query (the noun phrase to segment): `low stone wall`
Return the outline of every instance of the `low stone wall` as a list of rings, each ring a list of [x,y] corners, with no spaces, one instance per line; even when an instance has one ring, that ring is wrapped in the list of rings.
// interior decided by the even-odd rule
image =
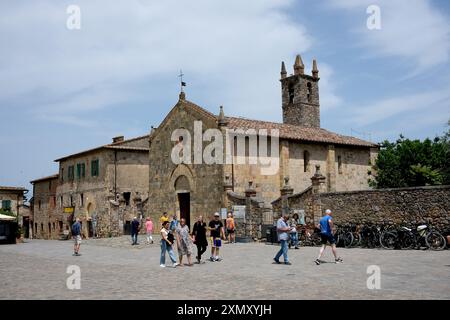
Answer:
[[[332,209],[334,218],[336,224],[344,224],[348,223],[363,224],[369,223],[378,224],[411,225],[427,223],[444,232],[450,231],[450,186],[435,186],[431,187],[423,187],[354,191],[350,192],[314,193],[312,189],[287,197],[289,210],[301,209],[305,210],[305,217],[308,224],[316,223],[326,209]],[[274,211],[281,211],[282,198],[273,202]]]
[[[450,230],[450,186],[440,186],[436,187],[426,187],[376,190],[348,192],[324,193],[320,195],[321,206],[323,210],[330,209],[334,212],[334,218],[337,223],[360,223],[393,224],[398,225],[427,223],[432,225],[443,231]]]

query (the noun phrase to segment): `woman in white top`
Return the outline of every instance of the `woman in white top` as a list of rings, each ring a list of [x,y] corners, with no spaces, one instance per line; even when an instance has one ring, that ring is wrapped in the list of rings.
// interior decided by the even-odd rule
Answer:
[[[176,258],[172,247],[174,239],[169,236],[169,232],[168,227],[169,222],[165,221],[162,225],[161,234],[161,252],[160,263],[160,267],[165,268],[166,251],[168,252],[174,268],[178,266],[178,263],[176,263]]]

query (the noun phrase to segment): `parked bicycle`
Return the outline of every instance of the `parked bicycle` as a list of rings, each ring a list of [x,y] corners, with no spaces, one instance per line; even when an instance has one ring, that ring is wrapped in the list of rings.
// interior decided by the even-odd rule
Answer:
[[[395,230],[388,230],[381,235],[381,244],[383,248],[392,250],[393,249],[419,249],[423,247],[433,250],[441,250],[445,249],[447,241],[440,232],[424,224],[425,225],[420,225],[414,228],[403,226]]]

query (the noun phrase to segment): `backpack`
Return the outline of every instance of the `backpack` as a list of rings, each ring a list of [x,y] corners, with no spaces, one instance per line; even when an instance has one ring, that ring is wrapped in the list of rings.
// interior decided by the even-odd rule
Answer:
[[[72,226],[72,234],[74,235],[78,235],[80,232],[80,227],[78,223],[74,223]]]
[[[175,239],[173,233],[171,232],[169,232],[167,236],[167,240],[172,243],[173,243]]]

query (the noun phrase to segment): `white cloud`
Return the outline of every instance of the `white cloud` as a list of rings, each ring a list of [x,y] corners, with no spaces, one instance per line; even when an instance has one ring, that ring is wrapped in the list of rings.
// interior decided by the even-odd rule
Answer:
[[[366,126],[384,121],[390,118],[403,118],[400,115],[411,117],[411,113],[420,113],[424,112],[428,114],[440,114],[440,121],[445,121],[446,117],[450,116],[448,108],[450,104],[450,91],[446,89],[438,90],[388,98],[365,106],[355,107],[350,108],[353,116],[347,120],[350,122],[355,123],[360,127]],[[422,125],[421,119],[415,119],[414,126],[418,127]],[[438,121],[438,117],[433,117],[434,121]],[[429,125],[429,121],[426,123]]]
[[[35,96],[41,97],[30,106],[41,118],[62,120],[74,124],[80,123],[78,114],[92,110],[106,107],[118,102],[131,101],[144,93],[138,89],[129,90],[130,84],[146,81],[150,84],[171,77],[176,84],[179,67],[183,68],[191,90],[199,90],[193,95],[217,105],[225,103],[234,111],[242,109],[257,111],[269,117],[281,113],[279,106],[281,100],[278,85],[279,69],[282,58],[293,58],[295,53],[307,51],[311,46],[311,39],[304,27],[293,22],[284,11],[292,6],[292,1],[285,0],[219,1],[200,0],[187,2],[174,1],[115,1],[113,5],[101,2],[79,0],[75,3],[81,7],[81,30],[66,30],[67,6],[73,3],[48,1],[30,2],[20,5],[0,4],[0,10],[6,19],[0,19],[0,38],[3,42],[0,58],[0,101],[17,101]],[[159,95],[170,94],[163,90]]]
[[[381,0],[377,1],[369,0],[331,0],[332,7],[343,9],[356,16],[359,24],[354,29],[360,36],[361,45],[367,48],[367,56],[381,56],[401,58],[403,63],[407,64],[412,71],[410,75],[415,75],[427,71],[432,67],[448,63],[450,54],[450,19],[432,5],[430,0]],[[374,3],[381,8],[381,30],[368,30],[366,26],[366,8]]]

